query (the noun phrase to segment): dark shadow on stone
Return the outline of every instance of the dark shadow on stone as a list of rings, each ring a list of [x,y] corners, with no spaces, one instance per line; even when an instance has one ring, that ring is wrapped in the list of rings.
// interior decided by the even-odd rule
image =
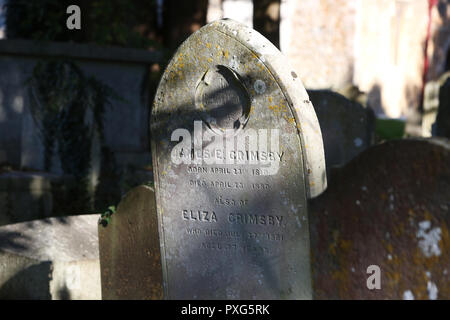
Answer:
[[[71,296],[69,291],[65,284],[63,287],[59,288],[57,294],[57,298],[61,300],[71,300]]]
[[[42,262],[31,266],[19,272],[7,281],[0,289],[0,299],[11,300],[24,299],[29,300],[50,300],[51,296],[49,288],[51,268],[51,262]]]
[[[24,241],[30,240],[30,237],[26,237],[22,234],[18,232],[7,231],[5,230],[0,230],[0,247],[6,249],[11,249],[18,252],[25,251],[29,248],[23,244],[21,240],[22,239],[26,240]]]

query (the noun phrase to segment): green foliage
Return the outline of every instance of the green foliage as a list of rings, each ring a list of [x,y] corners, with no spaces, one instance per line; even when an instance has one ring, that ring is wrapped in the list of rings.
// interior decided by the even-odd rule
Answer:
[[[401,120],[393,119],[382,119],[376,118],[376,124],[375,133],[378,140],[385,140],[400,139],[404,137],[405,131],[405,122]]]
[[[103,45],[112,45],[141,48],[160,47],[157,43],[149,38],[156,17],[156,1],[99,0],[80,1],[66,0],[6,0],[6,34],[8,38],[19,38],[52,41],[58,41],[91,42]],[[68,15],[66,11],[67,7],[73,4],[79,5],[81,9],[81,30],[68,30],[66,26]]]
[[[109,206],[107,210],[103,213],[102,213],[98,223],[104,227],[105,227],[109,224],[111,220],[111,216],[116,212],[116,207],[114,206]]]

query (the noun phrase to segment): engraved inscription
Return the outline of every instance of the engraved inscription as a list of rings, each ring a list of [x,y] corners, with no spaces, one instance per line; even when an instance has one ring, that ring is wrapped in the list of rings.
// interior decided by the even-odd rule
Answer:
[[[258,225],[271,226],[284,227],[283,220],[283,216],[274,215],[267,215],[249,214],[233,213],[228,214],[228,222],[232,224],[253,224]]]
[[[189,221],[208,222],[217,222],[217,217],[214,211],[211,212],[203,210],[183,210],[182,213],[182,218],[185,220]]]

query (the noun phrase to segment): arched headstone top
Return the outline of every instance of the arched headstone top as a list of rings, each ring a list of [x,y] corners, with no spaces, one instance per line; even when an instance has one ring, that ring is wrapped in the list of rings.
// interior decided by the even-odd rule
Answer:
[[[319,123],[312,104],[297,72],[292,68],[284,55],[268,40],[258,32],[240,23],[230,19],[221,19],[206,25],[195,33],[182,44],[173,57],[161,82],[173,80],[178,77],[189,76],[191,66],[203,68],[204,73],[200,79],[190,79],[197,84],[195,87],[197,91],[203,86],[199,81],[204,81],[204,77],[217,77],[219,73],[229,71],[243,78],[249,77],[247,59],[257,60],[256,68],[264,69],[275,81],[292,112],[293,118],[298,129],[301,140],[303,157],[305,164],[305,172],[307,196],[311,198],[316,197],[327,188],[326,169],[322,136]],[[254,79],[254,82],[249,84],[250,90],[258,94],[265,94],[268,85],[260,79]],[[222,46],[215,40],[218,38],[230,37],[228,44],[235,42],[231,48]],[[248,50],[244,56],[238,57],[231,53],[235,49],[240,51],[244,48]],[[156,102],[153,111],[154,116],[163,111]],[[159,89],[154,102],[161,101],[161,94],[167,94]],[[194,103],[199,106],[199,101],[184,101],[188,104]],[[242,116],[246,114],[236,114],[235,117]],[[185,89],[185,94],[190,91]],[[195,93],[194,98],[199,96]]]

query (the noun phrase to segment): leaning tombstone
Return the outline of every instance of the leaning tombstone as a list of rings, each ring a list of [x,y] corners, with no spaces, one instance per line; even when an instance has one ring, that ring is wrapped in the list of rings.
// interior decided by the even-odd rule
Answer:
[[[161,79],[152,110],[152,151],[155,181],[156,204],[160,239],[163,295],[165,299],[308,299],[312,298],[307,199],[320,194],[326,187],[326,174],[321,130],[312,105],[297,73],[289,67],[285,57],[266,39],[256,31],[232,20],[225,19],[208,24],[192,35],[178,49]]]

